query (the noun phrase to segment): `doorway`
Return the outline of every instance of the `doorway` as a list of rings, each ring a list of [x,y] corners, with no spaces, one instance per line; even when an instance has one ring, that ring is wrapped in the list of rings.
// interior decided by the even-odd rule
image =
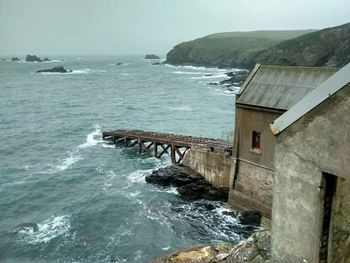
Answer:
[[[327,173],[322,174],[321,196],[323,199],[322,220],[321,239],[320,241],[319,260],[320,263],[327,263],[329,238],[331,218],[333,198],[336,190],[337,176]]]

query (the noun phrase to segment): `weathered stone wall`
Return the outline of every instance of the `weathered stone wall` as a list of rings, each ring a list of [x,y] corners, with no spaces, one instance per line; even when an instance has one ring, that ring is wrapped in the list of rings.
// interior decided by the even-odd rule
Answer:
[[[325,172],[337,176],[337,189],[332,209],[330,247],[329,256],[330,262],[345,262],[349,257],[349,238],[350,220],[349,189],[348,182],[343,179],[349,180],[350,176],[350,84],[329,98],[277,136],[277,144],[275,154],[275,172],[273,186],[272,242],[272,257],[278,262],[302,262],[303,258],[310,262],[318,262],[323,209],[322,184],[322,173]],[[342,251],[347,246],[346,254],[340,254],[338,248]]]
[[[229,200],[229,205],[237,210],[252,210],[261,212],[263,216],[269,219],[271,218],[272,196],[273,170],[267,167],[259,166],[253,163],[245,161],[240,160],[236,160],[239,166],[238,171],[236,178],[233,182],[233,187],[230,191]]]
[[[350,179],[344,179],[338,178],[336,192],[333,204],[333,210],[334,212],[332,216],[331,227],[331,233],[330,237],[331,241],[330,256],[330,262],[350,262],[350,197],[349,193],[350,185]]]
[[[233,152],[235,159],[235,164],[232,168],[231,175],[231,186],[229,198],[229,205],[237,210],[252,210],[259,211],[267,219],[271,219],[272,195],[273,169],[273,161],[276,139],[271,132],[270,127],[270,123],[280,116],[284,111],[266,109],[246,106],[244,105],[237,105],[236,112],[236,125]],[[260,152],[252,150],[252,135],[253,131],[261,132],[260,143]]]
[[[281,115],[285,111],[270,110],[237,105],[236,110],[235,122],[236,130],[235,128],[234,148],[239,150],[237,158],[247,160],[273,169],[274,148],[275,149],[276,140],[275,136],[271,133],[270,124]],[[261,150],[260,154],[252,150],[252,131],[256,131],[261,133],[260,144]]]
[[[197,147],[195,148],[191,148],[186,154],[183,160],[183,165],[188,167],[202,175],[206,181],[210,182],[214,187],[229,187],[230,175],[231,166],[233,165],[233,158],[229,154],[222,152],[211,152],[204,148]]]

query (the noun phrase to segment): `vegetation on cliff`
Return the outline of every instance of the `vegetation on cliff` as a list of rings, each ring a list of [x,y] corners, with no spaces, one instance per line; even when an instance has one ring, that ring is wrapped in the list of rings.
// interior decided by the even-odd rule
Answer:
[[[295,37],[300,36],[306,33],[312,32],[312,30],[300,30],[290,31],[263,31],[241,32],[233,32],[212,34],[204,37],[176,45],[167,55],[166,62],[175,65],[189,65],[213,67],[251,67],[251,58],[261,51],[273,46],[284,40],[291,39]]]
[[[350,23],[348,23],[343,25],[325,29],[303,35],[299,37],[282,42],[273,47],[259,53],[254,59],[257,63],[299,66],[316,66],[339,67],[345,66],[346,64],[350,62]]]
[[[350,62],[350,23],[339,26],[315,31],[311,30],[287,31],[263,31],[223,33],[215,34],[191,41],[182,43],[174,47],[167,55],[166,63],[177,65],[189,65],[215,67],[227,67],[252,68],[256,63],[280,65],[303,66],[316,66],[341,67]]]

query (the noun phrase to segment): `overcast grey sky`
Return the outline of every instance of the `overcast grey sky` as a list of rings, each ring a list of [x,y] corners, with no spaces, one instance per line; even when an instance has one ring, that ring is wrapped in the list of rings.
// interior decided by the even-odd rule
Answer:
[[[149,53],[164,54],[178,43],[216,32],[258,30],[263,29],[294,29],[321,28],[338,25],[350,22],[350,0],[178,0],[0,0],[0,55],[23,55],[28,53],[42,56],[46,55],[83,54],[142,54]]]

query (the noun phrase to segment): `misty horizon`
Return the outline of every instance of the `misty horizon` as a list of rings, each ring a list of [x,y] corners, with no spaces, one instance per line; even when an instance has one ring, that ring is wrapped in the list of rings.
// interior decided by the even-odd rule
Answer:
[[[321,2],[314,0],[304,1],[300,0],[289,3],[277,3],[272,0],[267,0],[262,4],[258,1],[226,1],[216,2],[208,0],[202,1],[196,0],[189,2],[182,0],[173,1],[167,0],[139,1],[135,0],[103,1],[84,1],[78,0],[66,2],[58,1],[0,0],[0,33],[2,40],[0,51],[0,56],[24,56],[28,54],[34,54],[40,56],[100,56],[123,55],[144,55],[152,52],[163,57],[177,44],[215,33],[226,32],[269,30],[290,30],[319,29],[336,26],[349,22],[347,11],[350,7],[350,3],[345,0],[338,0],[336,4],[330,0]]]

